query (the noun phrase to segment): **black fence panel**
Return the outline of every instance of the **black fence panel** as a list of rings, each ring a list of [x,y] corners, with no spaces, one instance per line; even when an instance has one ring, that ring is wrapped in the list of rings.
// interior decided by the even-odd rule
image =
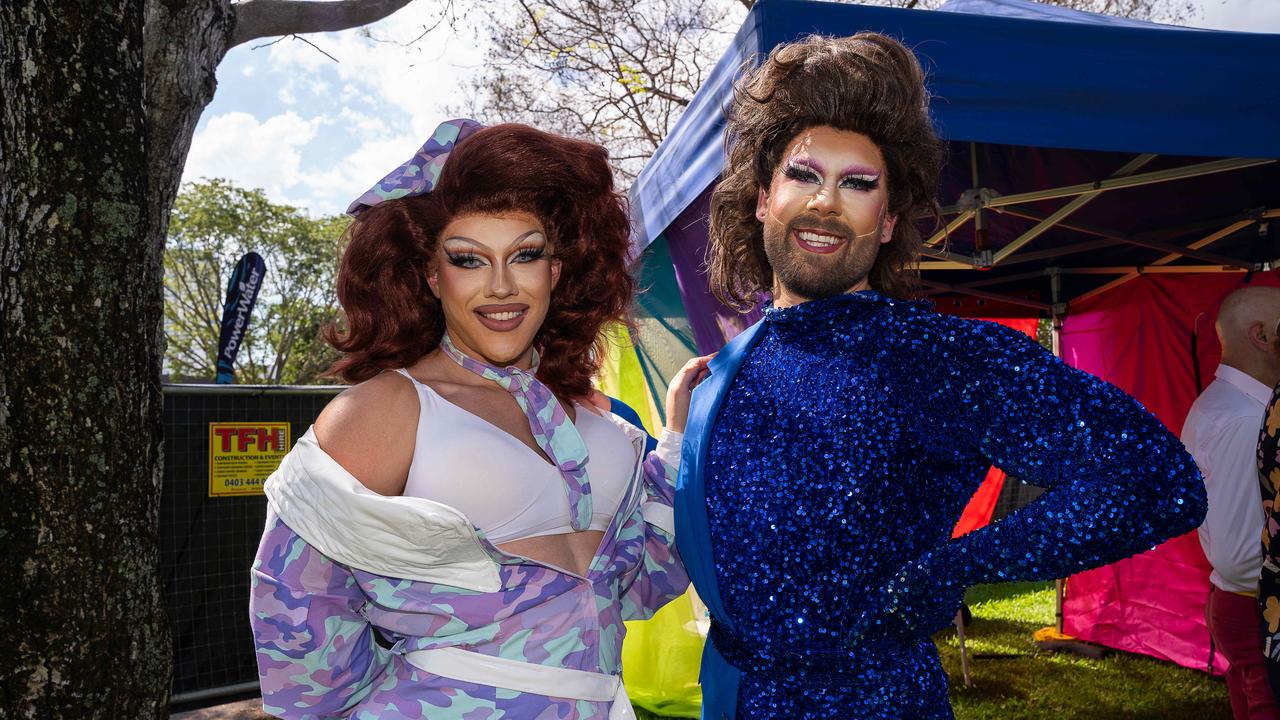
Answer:
[[[322,409],[342,387],[279,387],[195,385],[165,385],[164,390],[165,463],[160,516],[160,575],[167,604],[174,648],[174,699],[258,681],[248,614],[250,569],[265,522],[266,504],[263,494],[210,497],[210,424],[226,422],[289,422],[290,446],[307,430]]]
[[[995,522],[1024,507],[1039,497],[1044,491],[1043,487],[1027,484],[1011,476],[1006,478],[993,510],[991,521]]]

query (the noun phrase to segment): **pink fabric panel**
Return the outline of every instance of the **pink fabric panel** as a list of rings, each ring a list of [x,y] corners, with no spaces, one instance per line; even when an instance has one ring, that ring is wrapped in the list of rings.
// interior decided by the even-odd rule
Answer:
[[[1191,356],[1192,327],[1198,331],[1201,386],[1211,381],[1221,352],[1213,325],[1221,299],[1243,285],[1244,274],[1225,274],[1145,275],[1072,307],[1062,332],[1063,357],[1069,364],[1097,375],[1130,393],[1177,434],[1197,393]],[[1072,576],[1068,581],[1064,611],[1064,632],[1090,642],[1172,661],[1189,668],[1205,669],[1209,661],[1209,636],[1204,620],[1209,568],[1194,531],[1130,559]],[[1250,285],[1280,286],[1280,278],[1274,272],[1253,274]],[[1214,672],[1225,672],[1226,664],[1219,652],[1215,658]]]

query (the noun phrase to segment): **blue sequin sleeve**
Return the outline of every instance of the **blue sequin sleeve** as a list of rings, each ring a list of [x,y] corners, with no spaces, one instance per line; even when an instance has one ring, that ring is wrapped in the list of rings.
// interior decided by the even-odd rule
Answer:
[[[929,406],[948,409],[935,414],[945,426],[929,431],[947,439],[932,446],[953,461],[975,454],[1024,481],[1049,488],[1037,501],[1003,520],[943,544],[909,563],[882,590],[884,612],[916,631],[933,632],[949,623],[967,586],[984,582],[1053,579],[1129,557],[1197,527],[1205,515],[1206,497],[1197,467],[1178,439],[1136,401],[1116,387],[1068,366],[1025,335],[996,324],[947,318],[939,321],[933,361],[938,373],[928,391]]]

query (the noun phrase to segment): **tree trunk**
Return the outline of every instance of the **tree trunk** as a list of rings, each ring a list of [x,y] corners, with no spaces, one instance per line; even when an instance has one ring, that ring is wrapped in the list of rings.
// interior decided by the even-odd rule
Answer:
[[[167,716],[171,651],[157,574],[157,521],[161,474],[161,248],[152,225],[156,203],[149,186],[143,63],[143,0],[6,0],[0,4],[0,396],[0,534],[7,574],[0,586],[0,616],[6,659],[0,666],[0,716],[30,718],[152,718]]]
[[[161,252],[166,238],[170,212],[178,193],[187,155],[202,112],[213,99],[216,88],[216,68],[229,49],[235,22],[234,10],[228,0],[147,0],[146,8],[145,48],[146,64],[146,96],[151,154],[149,160],[150,195],[147,242]]]
[[[0,666],[0,718],[167,718],[172,652],[157,574],[157,533],[162,461],[160,375],[163,355],[163,249],[169,219],[198,119],[215,94],[215,69],[232,44],[237,9],[227,0],[0,0],[0,494],[0,544],[9,574],[0,585],[0,625],[5,661]],[[350,0],[340,3],[251,3],[245,39],[277,27],[302,32],[340,29],[382,18],[409,0]]]

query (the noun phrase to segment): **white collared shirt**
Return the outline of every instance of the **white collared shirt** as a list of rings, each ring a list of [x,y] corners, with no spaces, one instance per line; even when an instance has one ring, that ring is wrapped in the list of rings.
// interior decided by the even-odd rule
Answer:
[[[1207,493],[1208,509],[1205,520],[1198,530],[1200,542],[1212,568],[1210,580],[1219,589],[1235,592],[1256,592],[1262,560],[1261,536],[1264,520],[1258,476],[1256,454],[1263,418],[1272,390],[1261,382],[1231,366],[1220,364],[1215,373],[1215,379],[1194,402],[1183,426],[1182,441],[1201,469]]]

